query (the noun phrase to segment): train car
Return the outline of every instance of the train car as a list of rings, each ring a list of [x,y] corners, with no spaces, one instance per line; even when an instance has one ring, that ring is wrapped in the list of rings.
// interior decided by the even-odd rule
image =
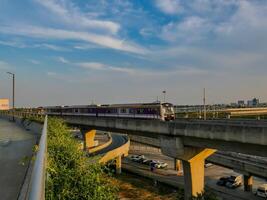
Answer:
[[[118,104],[88,105],[68,106],[64,106],[46,107],[45,110],[48,115],[81,115],[85,116],[104,117],[132,118],[145,119],[157,119],[167,121],[174,120],[174,109],[172,104],[168,103],[162,103],[155,103],[133,104]]]

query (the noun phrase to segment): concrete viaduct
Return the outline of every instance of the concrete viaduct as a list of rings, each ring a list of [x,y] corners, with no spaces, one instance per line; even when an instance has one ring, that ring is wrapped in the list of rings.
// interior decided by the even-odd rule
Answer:
[[[173,158],[182,160],[184,172],[185,190],[185,198],[188,199],[192,196],[195,196],[203,191],[204,187],[204,163],[206,158],[213,154],[217,150],[238,152],[242,153],[267,157],[267,129],[266,124],[256,123],[241,123],[237,122],[225,123],[222,122],[218,123],[210,121],[183,121],[167,122],[152,120],[123,119],[113,118],[98,118],[85,116],[67,115],[62,117],[68,123],[77,126],[85,127],[89,130],[100,130],[117,132],[139,136],[144,136],[147,138],[152,138],[157,140],[163,154]],[[247,182],[250,182],[250,177],[247,177]],[[88,131],[89,133],[93,131]]]

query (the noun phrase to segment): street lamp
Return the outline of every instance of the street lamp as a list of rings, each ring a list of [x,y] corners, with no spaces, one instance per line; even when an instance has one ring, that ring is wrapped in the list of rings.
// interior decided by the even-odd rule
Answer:
[[[166,90],[162,91],[164,99],[163,100],[164,104],[165,103],[166,97]]]
[[[12,93],[12,107],[13,121],[15,121],[14,115],[15,109],[14,111],[15,107],[15,74],[10,72],[8,72],[6,73],[11,75],[13,80]]]

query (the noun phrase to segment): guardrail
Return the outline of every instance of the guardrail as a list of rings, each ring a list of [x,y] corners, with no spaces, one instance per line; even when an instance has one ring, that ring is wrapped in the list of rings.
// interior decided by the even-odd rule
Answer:
[[[44,200],[45,198],[45,187],[46,167],[46,162],[47,142],[47,117],[46,115],[45,119],[39,144],[39,147],[34,164],[29,187],[27,198],[29,200]]]

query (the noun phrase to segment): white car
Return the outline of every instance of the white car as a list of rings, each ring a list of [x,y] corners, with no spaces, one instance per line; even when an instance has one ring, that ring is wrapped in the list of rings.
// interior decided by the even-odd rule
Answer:
[[[133,155],[129,158],[133,161],[138,162],[140,160],[145,158],[144,155]]]
[[[157,161],[155,165],[156,168],[161,169],[165,168],[169,165],[167,163],[163,162]]]
[[[262,197],[267,198],[267,184],[262,184],[264,185],[259,186],[257,190],[256,195]]]

